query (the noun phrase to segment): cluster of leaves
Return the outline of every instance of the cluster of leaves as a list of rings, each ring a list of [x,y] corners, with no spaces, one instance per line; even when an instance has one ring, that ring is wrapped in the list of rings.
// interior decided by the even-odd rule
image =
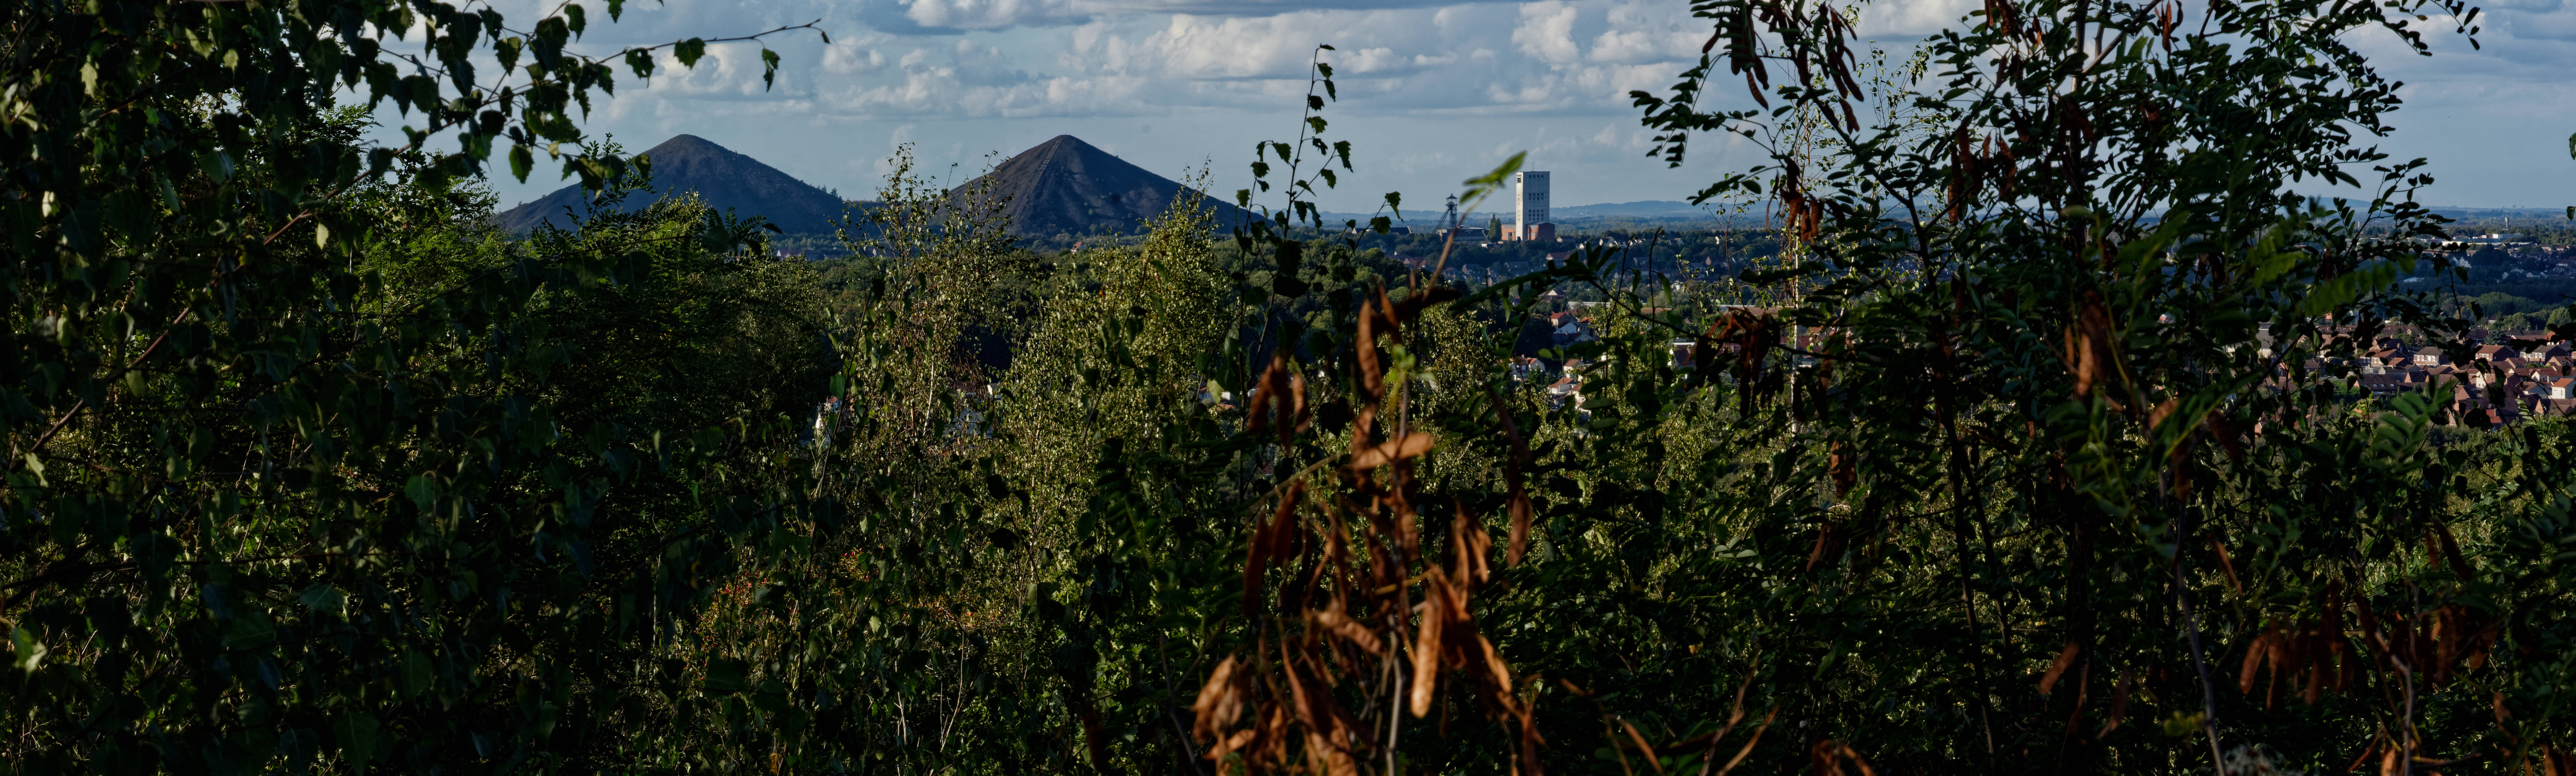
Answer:
[[[489,196],[459,185],[499,139],[575,141],[566,109],[609,70],[566,52],[578,5],[516,35],[487,11],[313,0],[284,6],[107,4],[11,9],[1,142],[10,312],[0,410],[12,446],[0,538],[10,770],[225,773],[251,770],[873,772],[2137,772],[2570,768],[2570,428],[2559,420],[2466,435],[2440,396],[2353,403],[2333,385],[2385,320],[2457,337],[2456,305],[2390,291],[2441,222],[2407,199],[2428,177],[2359,143],[2398,102],[2346,36],[2379,28],[2421,47],[2417,13],[2475,14],[2444,3],[1996,1],[1928,43],[1917,94],[1861,72],[1847,11],[1797,0],[1715,0],[1697,7],[1770,112],[1700,110],[1719,53],[1641,105],[1676,163],[1691,132],[1739,131],[1775,157],[1707,193],[1774,198],[1796,240],[1742,287],[1795,289],[1767,308],[1730,307],[1739,286],[1649,287],[1606,248],[1467,294],[1333,240],[1293,236],[1352,149],[1319,139],[1335,88],[1319,47],[1297,141],[1256,145],[1264,194],[1282,163],[1286,206],[1229,226],[1185,198],[1138,245],[1046,257],[1014,249],[991,192],[937,192],[901,158],[881,202],[843,230],[852,258],[830,267],[764,260],[760,226],[681,198],[521,238],[491,232]],[[1510,365],[1524,323],[1557,287],[1589,288],[1597,338],[1557,352],[1577,378],[1550,390]],[[343,87],[431,111],[409,149],[361,150],[359,118],[322,100]],[[608,206],[644,187],[651,167],[592,143],[566,153]],[[2371,202],[2311,202],[2282,188],[2378,165]],[[382,77],[384,30],[425,31],[420,77]],[[477,88],[465,64],[487,50],[516,74]],[[1508,179],[1519,158],[1466,185],[1469,208]],[[443,130],[465,139],[462,156],[418,150]]]
[[[789,456],[833,362],[807,268],[739,257],[759,242],[757,225],[680,200],[521,241],[491,232],[489,196],[459,185],[506,135],[522,176],[536,144],[579,140],[565,111],[612,85],[604,65],[564,51],[583,18],[570,4],[518,33],[496,13],[438,3],[18,3],[0,11],[0,212],[8,321],[0,409],[10,447],[0,531],[0,624],[12,641],[0,757],[17,773],[590,769],[673,758],[649,742],[687,719],[701,667],[679,664],[664,645],[735,563],[782,550],[780,526],[808,515]],[[331,109],[343,89],[428,115],[405,148],[366,148],[361,108]],[[606,147],[583,146],[572,170],[609,185],[634,173]],[[470,63],[487,55],[509,72],[478,85]],[[463,154],[425,153],[433,135],[459,138]]]

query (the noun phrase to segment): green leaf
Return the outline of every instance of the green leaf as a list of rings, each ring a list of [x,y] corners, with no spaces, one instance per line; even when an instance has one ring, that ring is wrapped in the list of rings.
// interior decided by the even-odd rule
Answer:
[[[221,643],[228,649],[254,649],[266,646],[275,642],[274,626],[266,612],[256,609],[242,608],[230,621]]]
[[[346,600],[345,593],[326,583],[316,582],[308,587],[299,594],[299,601],[313,611],[337,614],[341,612]]]
[[[38,668],[41,662],[49,653],[47,647],[37,641],[34,635],[22,626],[16,626],[11,629],[14,648],[14,665],[22,671],[32,673]]]
[[[358,711],[343,711],[333,716],[332,725],[339,747],[348,759],[357,763],[363,763],[373,759],[376,751],[380,724],[372,715]]]
[[[403,655],[401,680],[405,691],[414,695],[426,693],[431,686],[434,678],[432,661],[428,655],[418,650],[406,649]]]
[[[410,477],[405,487],[405,493],[420,511],[427,512],[432,511],[439,494],[439,490],[435,473],[422,473]]]
[[[1524,163],[1527,151],[1517,153],[1485,175],[1462,181],[1467,188],[1460,196],[1461,213],[1472,212],[1479,203],[1496,191],[1501,189]]]
[[[714,659],[708,663],[702,689],[707,693],[724,694],[741,692],[747,689],[748,666],[742,661],[731,659]]]
[[[702,38],[691,38],[676,43],[673,48],[674,55],[684,67],[694,68],[695,64],[705,55],[706,43]]]
[[[512,147],[509,153],[509,162],[512,174],[515,179],[524,183],[527,179],[533,167],[533,157],[531,149],[526,144],[517,144]]]
[[[763,78],[765,92],[773,87],[780,60],[780,56],[774,51],[764,47],[760,55],[764,65]]]
[[[586,29],[586,12],[583,6],[577,3],[566,3],[562,6],[567,22],[567,26],[577,41]]]

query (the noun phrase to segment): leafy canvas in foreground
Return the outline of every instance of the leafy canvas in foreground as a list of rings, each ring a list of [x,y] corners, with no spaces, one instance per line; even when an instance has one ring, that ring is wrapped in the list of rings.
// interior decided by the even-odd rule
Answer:
[[[1703,193],[1772,206],[1784,260],[1735,278],[1652,276],[1628,264],[1657,245],[1587,250],[1530,276],[1463,288],[1334,234],[1311,203],[1367,156],[1332,138],[1333,50],[1318,48],[1294,141],[1260,141],[1241,224],[1184,195],[1137,246],[1040,255],[1013,246],[998,202],[929,188],[901,156],[878,205],[846,214],[846,261],[769,260],[761,222],[678,198],[624,213],[651,165],[577,129],[589,96],[652,73],[649,50],[596,60],[565,53],[588,20],[568,4],[523,30],[485,8],[319,1],[283,3],[24,5],[8,9],[0,215],[9,225],[0,613],[10,636],[1,755],[11,772],[1384,773],[2567,772],[2569,426],[2555,419],[2491,429],[2440,392],[2354,401],[2349,362],[2390,321],[2459,339],[2477,324],[2447,299],[2392,291],[2442,223],[2410,200],[2429,168],[2372,150],[2399,93],[2358,52],[2360,35],[2420,43],[2433,16],[2473,34],[2475,10],[2449,4],[1990,2],[1893,71],[1853,50],[1851,9],[1799,2],[1709,1],[1708,57],[1638,106],[1672,162],[1707,132],[1739,132],[1772,156]],[[472,175],[500,166],[524,178],[546,151],[605,197],[570,229],[500,235]],[[1554,288],[1587,296],[1596,338],[1540,354],[1575,379],[1513,367],[1524,323]],[[343,88],[418,114],[410,148],[365,149]],[[2368,189],[2369,202],[2300,197],[2326,182]],[[1763,109],[1709,110],[1740,79]],[[1510,165],[1466,184],[1469,207],[1508,178]]]

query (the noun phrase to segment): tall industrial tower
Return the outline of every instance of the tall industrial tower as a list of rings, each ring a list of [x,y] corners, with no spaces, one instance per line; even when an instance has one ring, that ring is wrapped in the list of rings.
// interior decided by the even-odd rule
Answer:
[[[1463,223],[1462,216],[1459,211],[1457,197],[1454,193],[1447,198],[1447,209],[1440,223],[1441,234],[1447,234],[1446,230],[1459,228]]]
[[[1534,227],[1552,222],[1549,215],[1549,171],[1524,171],[1515,174],[1515,186],[1517,197],[1512,239],[1519,240],[1533,239],[1535,235]]]

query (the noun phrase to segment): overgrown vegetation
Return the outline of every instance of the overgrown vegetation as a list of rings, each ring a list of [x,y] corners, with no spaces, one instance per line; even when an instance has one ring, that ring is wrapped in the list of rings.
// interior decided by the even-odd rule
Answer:
[[[2449,347],[2501,314],[2575,335],[2560,309],[2401,285],[2444,222],[2410,200],[2428,176],[2367,146],[2398,101],[2352,40],[2475,15],[2457,4],[1991,2],[1897,68],[1851,52],[1851,11],[1810,2],[1706,1],[1712,52],[1667,92],[1635,95],[1674,163],[1698,133],[1739,132],[1773,154],[1701,198],[1768,201],[1787,218],[1732,279],[1655,275],[1680,252],[1646,235],[1467,288],[1441,282],[1457,245],[1410,266],[1311,206],[1352,164],[1321,114],[1337,99],[1328,48],[1318,49],[1296,140],[1256,145],[1259,222],[1223,225],[1186,198],[1137,240],[1065,254],[1016,248],[995,204],[926,186],[905,158],[826,263],[774,258],[762,223],[679,198],[514,240],[491,229],[491,198],[471,181],[498,152],[522,178],[548,146],[613,205],[649,181],[650,163],[580,139],[572,108],[653,66],[650,52],[597,61],[564,53],[586,20],[572,4],[524,29],[482,9],[309,0],[290,4],[26,4],[1,11],[9,333],[0,411],[11,445],[0,530],[7,772],[1321,773],[2567,772],[2570,768],[2571,426],[2554,418],[2488,432],[2447,425],[2440,395],[2359,401],[2336,382],[2389,321]],[[1560,388],[1512,368],[1525,323],[1555,289],[1589,300],[1593,337],[1548,354],[1576,367]],[[328,102],[343,87],[425,113],[411,148],[360,148],[361,115]],[[2307,200],[2295,187],[2375,169],[2370,202]],[[1705,110],[1739,75],[1768,110]],[[1471,209],[1519,160],[1464,185]],[[412,63],[382,31],[425,32]],[[485,54],[515,68],[487,83],[470,66]]]

